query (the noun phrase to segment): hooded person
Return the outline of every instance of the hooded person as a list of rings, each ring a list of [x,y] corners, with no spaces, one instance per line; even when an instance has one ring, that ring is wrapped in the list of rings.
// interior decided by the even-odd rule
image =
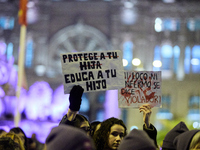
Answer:
[[[95,150],[95,148],[92,139],[82,130],[72,126],[68,125],[60,125],[58,126],[53,128],[47,137],[45,142],[46,150]]]
[[[174,139],[174,145],[176,146],[176,150],[196,150],[200,149],[200,130],[189,130],[191,131],[187,131],[181,134]]]
[[[189,130],[184,122],[180,121],[182,122],[180,122],[172,129],[167,133],[163,141],[162,148],[162,150],[176,150],[176,148],[173,143],[174,139],[179,135],[187,131],[189,131]]]
[[[124,138],[119,146],[118,150],[156,150],[156,147],[153,140],[151,139],[145,131],[136,129],[133,129],[128,135],[124,137]]]

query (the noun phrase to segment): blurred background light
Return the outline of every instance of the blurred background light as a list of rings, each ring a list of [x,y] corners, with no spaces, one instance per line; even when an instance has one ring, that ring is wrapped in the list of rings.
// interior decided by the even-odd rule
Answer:
[[[124,67],[128,65],[128,61],[125,59],[123,59],[123,65]]]
[[[134,129],[138,129],[138,127],[136,126],[131,126],[130,131]]]
[[[154,60],[156,61],[153,61],[153,66],[156,67],[161,67],[162,66],[162,62],[158,60]]]
[[[132,64],[135,66],[139,66],[141,64],[141,60],[137,58],[135,58],[132,60]]]
[[[194,65],[199,65],[199,59],[194,58],[192,59],[191,60],[191,64]]]
[[[198,122],[194,122],[193,125],[194,128],[198,128],[199,127],[199,123]]]

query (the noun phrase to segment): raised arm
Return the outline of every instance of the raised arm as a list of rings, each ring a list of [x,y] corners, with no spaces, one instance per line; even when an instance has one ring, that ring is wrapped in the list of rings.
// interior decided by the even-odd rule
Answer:
[[[65,114],[59,124],[63,124],[74,125],[74,120],[80,108],[82,100],[82,97],[84,90],[80,85],[74,85],[70,92],[69,101],[70,103],[68,111],[66,115]]]
[[[155,127],[150,123],[150,118],[152,113],[151,106],[150,104],[143,104],[139,109],[140,112],[143,112],[143,120],[144,122],[143,129],[149,136],[153,141],[154,139],[154,143],[158,148],[157,141],[157,131]]]

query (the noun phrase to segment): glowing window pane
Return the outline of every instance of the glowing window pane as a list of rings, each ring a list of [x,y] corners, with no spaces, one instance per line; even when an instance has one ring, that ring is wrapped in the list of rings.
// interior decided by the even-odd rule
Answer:
[[[190,96],[189,102],[189,106],[188,119],[196,121],[194,120],[198,121],[198,118],[200,118],[200,97],[198,96],[192,96],[191,98]]]
[[[159,46],[156,46],[154,50],[154,60],[161,60],[161,52],[159,51],[161,51]]]
[[[192,65],[192,72],[195,73],[200,73],[200,62],[199,64],[200,58],[200,45],[195,45],[192,50],[192,60],[193,64]]]
[[[185,73],[188,74],[190,73],[190,64],[191,54],[190,50],[191,51],[189,46],[188,45],[185,49],[185,53],[184,66]]]
[[[180,50],[179,46],[175,46],[174,49],[174,72],[177,73],[178,69],[179,62]]]
[[[169,45],[166,45],[162,46],[161,52],[162,56],[162,69],[166,70],[170,70],[171,69],[171,65],[173,53],[172,47]]]
[[[26,58],[25,56],[26,60],[25,58],[25,64],[27,68],[30,68],[32,66],[33,54],[33,42],[30,38],[27,42],[26,51]]]
[[[172,58],[173,54],[172,46],[168,45],[163,45],[161,51],[162,57],[165,58]]]
[[[160,119],[172,119],[173,115],[170,111],[171,101],[171,97],[169,96],[164,96],[166,95],[162,96],[162,108],[160,109],[159,110],[157,114],[156,115],[157,118]]]
[[[130,41],[128,41],[124,43],[123,46],[123,59],[126,59],[128,61],[128,65],[124,68],[128,70],[131,69],[132,65],[131,60],[132,62],[133,56],[133,43]]]
[[[7,49],[7,60],[8,60],[12,57],[13,53],[13,44],[11,43],[9,43]]]
[[[164,22],[164,28],[165,30],[169,30],[170,32],[171,28],[171,19],[165,19]]]
[[[200,30],[200,19],[197,19],[195,23],[195,28],[196,30]]]
[[[152,63],[155,63],[155,61],[161,61],[161,50],[159,46],[156,46],[154,50],[154,62]],[[160,71],[160,68],[158,67],[153,65],[153,71]]]
[[[187,26],[188,30],[193,31],[195,31],[195,20],[192,18],[187,21]]]
[[[14,26],[15,18],[13,17],[3,16],[5,17],[0,17],[0,28],[4,29],[5,30],[10,30],[14,28]]]
[[[161,18],[157,18],[156,17],[155,22],[154,28],[156,32],[161,32],[163,29],[162,25],[162,21]]]

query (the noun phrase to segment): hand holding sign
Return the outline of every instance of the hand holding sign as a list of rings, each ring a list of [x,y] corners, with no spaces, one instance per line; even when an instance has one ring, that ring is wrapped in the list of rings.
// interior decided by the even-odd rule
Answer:
[[[145,124],[145,125],[148,129],[150,126],[150,117],[152,112],[151,109],[151,105],[149,104],[143,104],[140,108],[139,106],[139,111],[142,112],[143,112],[143,120]]]
[[[79,85],[75,85],[75,87],[74,85],[72,89],[71,89],[69,98],[70,104],[69,108],[73,111],[79,111],[82,99],[81,98],[84,91],[84,89]]]

